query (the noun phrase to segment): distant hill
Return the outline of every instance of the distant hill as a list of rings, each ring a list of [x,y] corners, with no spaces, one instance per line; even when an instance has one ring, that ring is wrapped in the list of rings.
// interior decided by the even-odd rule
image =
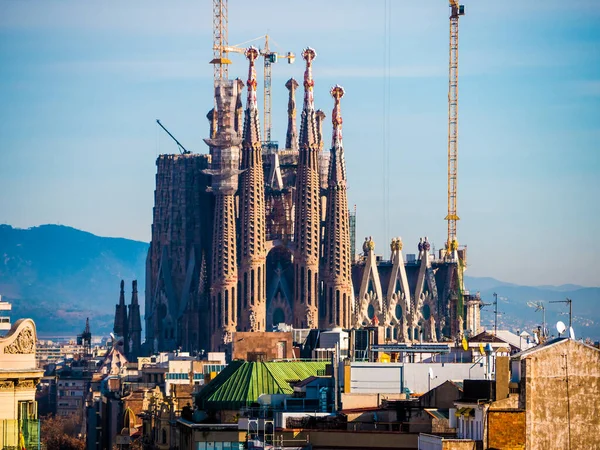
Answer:
[[[0,294],[13,303],[12,318],[30,317],[36,320],[39,335],[74,335],[82,331],[86,317],[90,317],[92,332],[97,335],[105,335],[112,330],[114,310],[119,297],[119,280],[126,279],[126,301],[130,301],[131,281],[137,278],[141,306],[144,304],[145,264],[148,247],[147,243],[120,238],[99,237],[67,226],[45,225],[28,229],[19,229],[0,224]],[[513,330],[531,330],[542,322],[541,313],[526,305],[528,301],[544,300],[547,308],[547,320],[551,333],[557,320],[568,322],[568,316],[559,314],[568,310],[564,304],[550,304],[549,301],[563,300],[567,297],[573,299],[574,328],[578,336],[600,340],[600,288],[591,288],[574,285],[550,286],[521,286],[487,277],[481,278],[465,276],[465,285],[471,292],[480,291],[484,302],[492,303],[494,291],[499,295],[499,328]],[[482,324],[489,329],[493,328],[493,307],[489,305],[482,310]]]
[[[96,334],[107,334],[112,328],[114,309],[119,297],[119,280],[126,279],[126,298],[129,303],[132,279],[137,279],[140,301],[143,309],[145,271],[145,260],[149,244],[128,239],[99,237],[89,233],[65,226],[45,225],[28,229],[20,229],[5,225],[0,226],[0,294],[13,304],[12,318],[29,317],[34,318],[40,335],[73,335],[82,331],[86,317],[90,317],[92,332]]]
[[[573,327],[577,337],[589,337],[597,341],[600,340],[600,287],[585,287],[572,284],[567,284],[559,286],[523,286],[507,283],[491,278],[482,278],[465,276],[465,287],[472,292],[479,291],[485,303],[492,303],[494,299],[494,292],[498,294],[498,311],[502,313],[498,317],[499,328],[508,329],[513,331],[524,330],[530,331],[542,323],[542,312],[535,312],[535,308],[528,306],[527,302],[543,301],[546,309],[546,320],[550,333],[557,334],[554,325],[559,319],[568,325],[568,306],[563,303],[548,303],[552,301],[561,301],[567,298],[572,299],[573,317]],[[482,324],[489,329],[493,329],[494,317],[492,304],[482,310]]]

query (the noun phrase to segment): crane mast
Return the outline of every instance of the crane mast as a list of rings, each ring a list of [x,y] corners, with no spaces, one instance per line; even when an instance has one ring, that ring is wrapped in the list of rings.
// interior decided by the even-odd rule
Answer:
[[[228,9],[227,0],[213,0],[213,58],[210,62],[214,68],[214,78],[215,86],[218,80],[223,80],[228,78],[228,66],[232,62],[228,57]]]
[[[271,117],[272,99],[271,92],[272,70],[271,64],[276,61],[276,54],[270,54],[268,34],[265,37],[265,47],[263,52],[264,64],[264,136],[264,140],[267,144],[271,142],[271,131],[272,127],[271,122]]]
[[[444,220],[448,220],[447,250],[447,254],[452,256],[458,247],[457,234],[457,222],[459,218],[457,214],[457,195],[458,173],[458,74],[459,16],[464,15],[464,6],[458,4],[457,0],[450,0],[450,6],[451,10],[450,17],[449,74],[448,111],[448,213]]]

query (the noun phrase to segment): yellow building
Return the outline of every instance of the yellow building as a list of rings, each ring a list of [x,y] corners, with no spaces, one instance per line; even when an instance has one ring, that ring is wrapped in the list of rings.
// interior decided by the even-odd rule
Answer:
[[[36,387],[43,375],[43,371],[37,369],[35,352],[37,338],[35,324],[31,319],[20,319],[13,325],[8,334],[0,338],[0,448],[38,448],[39,438],[39,423],[37,415],[37,403],[35,399]]]

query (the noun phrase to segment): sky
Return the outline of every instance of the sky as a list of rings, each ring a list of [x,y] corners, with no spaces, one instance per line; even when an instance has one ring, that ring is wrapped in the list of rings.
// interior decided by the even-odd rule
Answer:
[[[0,0],[0,222],[23,228],[54,222],[102,235],[150,241],[156,155],[179,151],[154,121],[159,118],[190,151],[209,152],[202,140],[208,136],[207,112],[212,106],[212,3],[208,0],[127,0]],[[466,4],[466,15],[460,18],[459,92],[458,241],[468,247],[467,274],[531,285],[572,283],[600,287],[598,224],[600,220],[600,7],[598,0],[529,0],[515,4],[483,0]],[[349,203],[357,208],[357,246],[368,236],[373,236],[377,252],[389,257],[389,239],[401,235],[405,253],[414,253],[420,236],[427,236],[435,248],[441,248],[446,240],[447,178],[448,9],[446,2],[368,1],[229,1],[229,44],[241,43],[268,33],[274,50],[299,54],[306,45],[314,48],[315,105],[326,112],[326,148],[331,139],[331,85],[340,84],[347,90],[342,102]],[[291,65],[282,60],[273,67],[273,139],[285,143],[288,78],[303,79],[302,59]],[[230,78],[247,76],[247,63],[241,55],[231,55]]]

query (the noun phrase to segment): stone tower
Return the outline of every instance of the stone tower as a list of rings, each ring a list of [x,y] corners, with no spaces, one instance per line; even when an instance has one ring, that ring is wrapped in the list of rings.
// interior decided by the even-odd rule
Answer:
[[[323,305],[326,310],[321,312],[320,328],[340,327],[345,328],[351,328],[351,308],[353,297],[351,275],[351,265],[349,220],[346,188],[346,172],[342,139],[342,119],[340,105],[340,101],[344,94],[344,89],[337,85],[330,90],[335,102],[332,115],[333,133],[329,164],[327,195],[323,262]]]
[[[235,128],[236,103],[239,86],[237,80],[221,80],[216,83],[215,90],[217,125],[215,137],[204,140],[210,148],[211,166],[204,172],[212,176],[211,189],[215,197],[210,297],[210,327],[211,333],[210,348],[214,350],[222,349],[222,345],[230,342],[237,325],[237,310],[236,291],[238,279],[236,247],[236,217],[235,196],[238,186],[240,159],[240,145],[241,141]]]
[[[123,338],[124,344],[124,351],[127,352],[128,348],[127,338],[128,334],[128,328],[127,307],[125,303],[124,284],[124,280],[121,280],[120,287],[120,295],[119,302],[116,306],[114,322],[113,332],[116,337]]]
[[[296,126],[296,109],[295,92],[298,86],[298,82],[294,78],[290,78],[285,85],[289,91],[288,108],[288,123],[286,137],[286,149],[297,151],[298,149],[298,138]]]
[[[316,56],[316,52],[311,48],[307,48],[301,53],[306,62],[306,67],[304,77],[304,101],[301,119],[299,153],[296,182],[294,241],[296,246],[294,257],[294,328],[316,328],[318,323],[319,275],[320,205],[319,156],[319,140],[313,96],[314,81],[312,77],[312,62]]]
[[[131,304],[129,305],[128,324],[128,334],[126,338],[128,342],[128,347],[129,351],[127,357],[131,360],[133,360],[140,355],[141,345],[141,335],[142,327],[141,329],[140,307],[138,301],[137,279],[132,282],[132,293]]]
[[[240,217],[240,287],[241,303],[239,313],[240,320],[239,329],[243,331],[265,331],[266,315],[266,277],[265,268],[266,258],[265,223],[265,190],[262,156],[262,149],[260,136],[259,113],[256,98],[256,91],[257,83],[256,78],[255,61],[259,56],[258,50],[254,47],[249,47],[245,54],[249,61],[249,72],[247,84],[248,92],[243,131],[242,156],[241,167],[242,173],[240,178],[241,184],[239,197]]]

